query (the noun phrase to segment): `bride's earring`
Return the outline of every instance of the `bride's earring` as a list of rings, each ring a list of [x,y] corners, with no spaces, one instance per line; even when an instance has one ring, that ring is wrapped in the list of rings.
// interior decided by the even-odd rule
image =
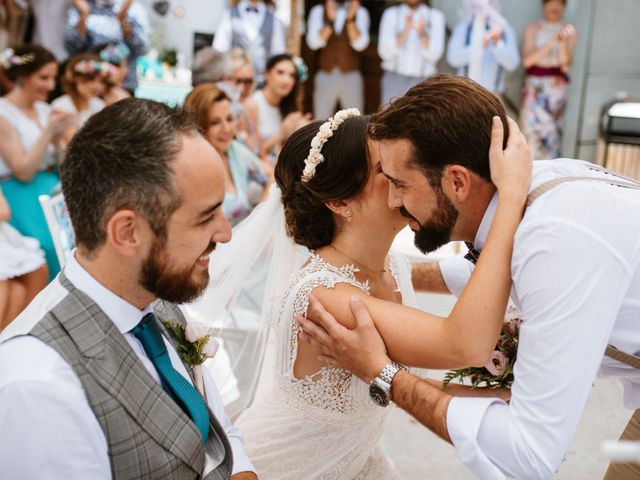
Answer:
[[[353,222],[352,221],[352,213],[349,209],[346,213],[347,214],[346,218],[349,223]]]

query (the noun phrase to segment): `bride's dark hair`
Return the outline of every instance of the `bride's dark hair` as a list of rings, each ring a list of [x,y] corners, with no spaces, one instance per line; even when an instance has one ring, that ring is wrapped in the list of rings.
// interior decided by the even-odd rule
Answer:
[[[322,147],[323,162],[317,166],[315,174],[307,184],[301,181],[304,163],[311,147],[311,141],[325,121],[316,121],[298,130],[291,135],[281,150],[275,169],[275,179],[282,192],[282,199],[289,233],[296,243],[314,249],[331,244],[335,230],[335,224],[332,212],[326,207],[325,202],[349,199],[362,192],[369,176],[369,165],[366,133],[369,117],[365,116],[349,117],[334,131],[333,135]]]

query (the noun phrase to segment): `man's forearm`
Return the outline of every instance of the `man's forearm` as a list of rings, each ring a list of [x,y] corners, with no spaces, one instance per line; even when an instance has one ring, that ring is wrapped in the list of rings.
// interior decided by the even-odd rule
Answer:
[[[450,293],[445,283],[438,263],[421,263],[417,264],[412,264],[412,282],[415,290],[437,293]]]
[[[452,397],[438,388],[432,385],[426,380],[421,379],[401,369],[394,377],[391,390],[392,400],[401,408],[410,414],[426,427],[451,444],[446,422],[448,405]]]

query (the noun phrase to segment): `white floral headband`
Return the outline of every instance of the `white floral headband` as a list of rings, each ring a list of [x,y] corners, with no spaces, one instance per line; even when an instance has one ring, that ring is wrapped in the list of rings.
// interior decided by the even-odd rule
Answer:
[[[14,50],[11,48],[5,48],[0,54],[0,66],[7,70],[13,66],[18,66],[26,64],[34,60],[35,58],[35,53],[29,53],[22,55],[16,55]]]
[[[318,133],[314,137],[311,142],[311,147],[308,155],[305,161],[305,165],[301,179],[303,183],[309,182],[315,174],[316,167],[324,161],[324,157],[321,152],[323,145],[332,137],[334,132],[346,119],[360,115],[359,109],[351,108],[350,109],[340,110],[331,118],[320,126]]]

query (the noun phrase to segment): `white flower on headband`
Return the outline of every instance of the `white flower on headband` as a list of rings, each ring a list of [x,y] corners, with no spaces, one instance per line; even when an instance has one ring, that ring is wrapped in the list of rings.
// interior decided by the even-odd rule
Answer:
[[[30,62],[35,59],[35,55],[32,53],[21,55],[15,55],[15,51],[11,48],[5,48],[0,54],[0,66],[6,70],[7,70],[13,66],[18,66],[26,64]]]
[[[305,161],[305,165],[301,179],[303,183],[307,183],[315,175],[316,167],[324,161],[324,157],[321,152],[323,146],[343,122],[348,118],[361,115],[357,108],[349,108],[351,109],[340,110],[331,118],[320,126],[318,133],[314,137],[311,142],[311,147],[308,155]]]

